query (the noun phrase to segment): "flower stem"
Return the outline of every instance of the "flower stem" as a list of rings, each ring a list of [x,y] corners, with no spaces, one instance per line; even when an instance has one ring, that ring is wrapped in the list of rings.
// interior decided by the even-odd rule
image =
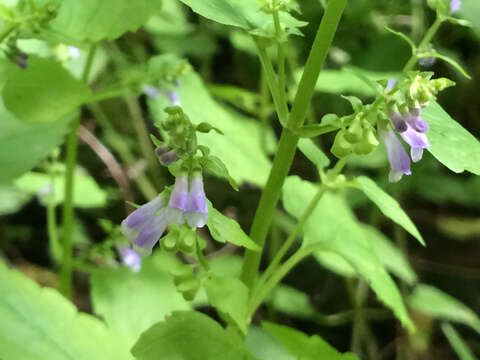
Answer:
[[[60,276],[60,292],[67,298],[71,298],[72,280],[72,252],[73,248],[72,237],[74,221],[74,211],[73,207],[74,185],[75,176],[74,175],[77,159],[78,130],[80,123],[80,115],[72,124],[67,140],[66,161],[66,169],[65,194],[63,208],[63,258]],[[97,44],[92,44],[89,51],[82,77],[83,82],[87,84],[90,71],[97,46]]]
[[[424,50],[428,46],[439,29],[444,20],[440,17],[437,17],[435,21],[432,25],[427,31],[424,37],[418,46],[417,50],[408,61],[403,69],[403,72],[407,72],[412,70],[416,64],[418,60],[418,52]]]
[[[52,162],[48,169],[49,179],[52,186],[51,191],[47,199],[47,231],[49,242],[49,249],[52,257],[57,264],[62,260],[62,250],[61,245],[59,241],[57,228],[56,215],[55,192],[56,192],[55,183],[55,178],[54,171],[53,167],[57,160],[57,155],[52,156]]]
[[[251,238],[263,249],[265,241],[281,191],[284,181],[290,169],[295,153],[299,137],[290,128],[298,128],[303,125],[319,74],[323,65],[329,48],[332,42],[347,0],[330,0],[317,32],[295,99],[290,116],[287,123],[287,127],[283,129],[278,148],[266,185],[260,199],[256,212],[250,234]],[[261,251],[256,252],[247,250],[245,256],[242,272],[242,280],[251,289],[258,275],[258,269],[261,257]],[[269,71],[265,69],[268,77]]]
[[[288,114],[288,108],[286,94],[286,83],[285,64],[286,58],[284,45],[282,41],[283,31],[281,27],[278,10],[273,10],[273,16],[276,36],[277,38],[277,50],[278,72],[278,92],[280,99],[281,105],[286,109]],[[274,0],[274,8],[277,2]]]

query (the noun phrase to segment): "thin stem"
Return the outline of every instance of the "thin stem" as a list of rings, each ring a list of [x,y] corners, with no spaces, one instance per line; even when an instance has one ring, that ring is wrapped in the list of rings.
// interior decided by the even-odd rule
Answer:
[[[80,116],[72,124],[67,140],[65,186],[65,192],[63,208],[63,258],[60,276],[60,292],[67,298],[71,298],[72,280],[72,256],[73,244],[72,239],[74,220],[74,211],[73,206],[74,198],[74,192],[75,170],[77,159],[78,129],[80,124]],[[87,84],[89,75],[96,49],[96,44],[92,44],[85,65],[82,77],[83,81]]]
[[[279,11],[274,9],[273,13],[274,23],[277,40],[277,44],[278,78],[278,90],[280,98],[281,105],[286,108],[288,113],[288,108],[286,96],[286,83],[285,64],[286,58],[284,45],[282,41],[283,33],[279,17]],[[273,6],[275,7],[276,1],[274,0]]]
[[[327,189],[326,185],[321,185],[318,190],[316,194],[300,218],[295,227],[287,239],[276,254],[272,261],[269,265],[260,279],[256,287],[261,287],[277,269],[281,261],[294,242],[300,234],[305,224],[315,209],[318,203],[323,196]]]
[[[328,49],[331,44],[347,0],[330,0],[320,25],[301,80],[299,86],[288,122],[288,126],[299,127],[303,125],[314,90],[315,85],[324,62]],[[263,249],[265,241],[281,191],[284,181],[290,169],[295,153],[299,137],[287,127],[283,129],[278,148],[270,173],[256,212],[250,234],[251,238]],[[246,250],[242,273],[242,279],[247,286],[252,288],[257,277],[262,251],[250,251]]]
[[[56,263],[60,262],[62,258],[62,249],[59,241],[57,227],[56,216],[55,193],[56,190],[55,185],[55,177],[53,167],[52,165],[56,162],[56,156],[48,170],[50,181],[52,186],[50,194],[48,195],[47,206],[47,230],[49,242],[49,246],[51,255]]]
[[[439,29],[444,20],[440,17],[437,17],[435,21],[432,25],[428,30],[424,37],[418,46],[417,50],[408,61],[403,69],[403,72],[407,72],[412,70],[416,64],[418,60],[418,53],[424,50],[428,46]]]
[[[8,25],[5,25],[3,30],[0,34],[0,44],[18,27],[18,24],[14,23],[12,23]]]

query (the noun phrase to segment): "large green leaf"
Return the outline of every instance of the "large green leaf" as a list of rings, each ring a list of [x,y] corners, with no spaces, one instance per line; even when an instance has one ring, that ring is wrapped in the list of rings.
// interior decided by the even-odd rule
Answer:
[[[21,69],[17,67],[9,71],[7,76],[7,80],[3,89],[3,97],[6,108],[19,119],[31,123],[38,123],[53,122],[58,120],[63,116],[73,111],[80,105],[91,97],[91,89],[81,81],[74,78],[57,62],[53,60],[32,57],[29,61],[28,69]]]
[[[250,327],[247,335],[246,342],[246,346],[249,351],[259,359],[264,360],[270,359],[275,360],[298,360],[291,353],[287,351],[280,341],[271,335],[267,333],[264,329],[256,327]]]
[[[477,36],[480,38],[480,2],[477,0],[462,0],[462,5],[459,11],[460,16],[470,21]]]
[[[271,24],[273,28],[273,16],[260,10],[262,3],[256,0],[180,0],[197,13],[211,20],[218,22],[222,24],[234,26],[246,29],[261,28],[266,28]],[[288,27],[300,27],[307,24],[297,20],[288,14],[282,14],[282,23]]]
[[[297,330],[284,326],[268,322],[263,322],[262,325],[265,331],[281,342],[288,351],[298,359],[303,360],[316,360],[320,359],[325,360],[354,360],[358,358],[355,355],[351,353],[342,354],[328,344],[327,342],[317,335],[309,336]]]
[[[377,205],[383,214],[401,226],[419,241],[423,245],[425,245],[423,238],[414,224],[400,206],[398,202],[377,185],[374,181],[367,177],[363,176],[356,178],[355,182],[368,198]]]
[[[221,130],[225,135],[220,135],[214,132],[206,134],[198,134],[199,143],[209,147],[212,155],[218,156],[226,166],[232,177],[238,182],[248,181],[260,186],[266,182],[271,164],[262,150],[261,142],[264,141],[260,124],[218,104],[210,96],[198,75],[191,73],[181,78],[181,86],[175,90],[180,94],[183,111],[192,119],[192,122],[196,124],[203,122],[207,122]],[[150,108],[155,119],[160,120],[164,119],[165,115],[163,111],[165,107],[170,105],[164,96],[157,99],[149,99]],[[266,140],[270,145],[273,141],[270,132]]]
[[[305,225],[304,230],[304,241],[302,246],[314,246],[321,251],[332,252],[340,256],[350,264],[360,276],[365,279],[383,302],[392,309],[395,314],[408,329],[413,330],[413,325],[407,313],[399,291],[395,284],[384,268],[351,211],[346,203],[340,196],[330,193],[325,193]],[[297,218],[301,216],[317,191],[316,186],[310,182],[304,181],[297,177],[290,177],[285,181],[283,196],[283,203],[287,211]]]
[[[41,359],[58,360],[100,360],[111,359],[126,360],[131,359],[128,346],[99,320],[93,316],[78,312],[73,305],[55,290],[48,288],[42,288],[19,272],[14,270],[8,270],[4,264],[0,263],[0,355],[3,360],[37,360]]]
[[[242,246],[248,249],[256,251],[260,250],[259,246],[244,232],[236,221],[223,215],[209,203],[209,220],[206,224],[213,238],[217,241],[223,243],[229,242],[238,246]]]
[[[1,101],[0,102],[0,176],[0,184],[10,183],[14,179],[29,171],[39,162],[48,156],[54,148],[60,145],[64,140],[65,135],[67,134],[72,117],[67,117],[53,124],[28,124],[17,119],[8,112]]]
[[[246,350],[240,347],[240,345],[234,341],[231,334],[226,331],[215,321],[203,313],[193,312],[176,312],[164,322],[158,323],[143,333],[138,341],[132,349],[132,353],[137,359],[146,360],[225,360],[243,360],[247,359]]]
[[[162,0],[137,0],[133,1],[127,0],[84,0],[80,1],[74,0],[62,0],[58,15],[51,23],[52,29],[65,37],[65,41],[69,40],[78,41],[97,42],[101,40],[112,40],[122,35],[128,31],[135,31],[141,26],[146,23],[149,18],[159,11],[162,5]]]
[[[190,308],[188,304],[177,291],[173,283],[172,277],[169,273],[169,269],[173,268],[178,262],[173,257],[165,255],[157,251],[151,256],[144,259],[140,273],[132,273],[128,268],[108,269],[101,269],[92,273],[91,284],[91,295],[95,313],[103,317],[110,328],[125,337],[128,346],[132,346],[141,333],[157,322],[161,321],[174,310],[186,310]]]
[[[77,170],[75,178],[74,199],[74,206],[82,208],[102,207],[106,205],[107,199],[107,194],[105,190],[101,189],[92,177]],[[40,189],[47,187],[52,184],[51,190],[54,195],[53,200],[56,205],[62,203],[64,199],[65,177],[60,175],[54,176],[53,185],[48,174],[33,172],[29,172],[15,181],[16,187],[31,195],[38,194]],[[49,201],[50,193],[44,195],[40,195],[41,202],[45,204]]]
[[[223,276],[212,276],[205,282],[205,286],[209,302],[221,312],[226,314],[232,318],[241,330],[245,333],[247,332],[247,323],[248,301],[249,291],[243,282],[236,278]]]
[[[423,110],[422,115],[429,125],[430,128],[427,134],[431,145],[428,149],[431,154],[441,163],[454,172],[459,173],[466,170],[480,176],[480,143],[477,139],[446,113],[438,103],[432,102],[428,107]]]
[[[460,301],[438,289],[429,285],[421,284],[416,287],[414,293],[409,297],[408,301],[410,305],[417,310],[436,318],[464,324],[470,326],[480,334],[480,320],[477,314]]]

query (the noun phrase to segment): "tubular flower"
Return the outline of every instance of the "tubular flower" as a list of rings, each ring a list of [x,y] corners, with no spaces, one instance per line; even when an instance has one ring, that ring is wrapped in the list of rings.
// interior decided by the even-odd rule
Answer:
[[[123,265],[127,266],[131,271],[136,273],[140,271],[141,269],[141,264],[142,264],[140,255],[134,250],[132,248],[128,247],[123,247],[119,249],[121,260]]]
[[[158,196],[133,212],[121,223],[121,230],[123,235],[134,245],[135,249],[141,253],[141,255],[146,255],[150,254],[153,247],[158,240],[163,234],[168,224],[169,220],[168,215],[166,211],[165,200],[162,196]]]
[[[187,223],[192,227],[203,227],[208,220],[208,209],[206,195],[205,195],[203,182],[201,174],[192,176],[194,177],[190,179],[190,190],[188,194],[186,214],[185,215]]]
[[[181,103],[180,96],[177,92],[173,91],[168,91],[167,96],[169,100],[173,106],[181,106]]]
[[[427,136],[422,132],[418,131],[409,125],[407,131],[400,134],[404,141],[410,145],[411,149],[411,157],[413,162],[417,162],[421,160],[423,155],[423,150],[430,146]]]
[[[170,221],[178,225],[182,225],[185,220],[185,212],[187,211],[188,195],[188,177],[183,174],[176,177],[175,182],[174,188],[171,194],[167,210],[169,215]]]
[[[381,130],[380,135],[385,144],[389,161],[390,162],[391,170],[389,174],[389,182],[397,182],[401,179],[403,175],[411,175],[410,164],[410,160],[402,145],[400,141],[393,130]]]
[[[454,13],[460,10],[461,6],[461,0],[451,0],[450,5],[450,9],[451,13]]]

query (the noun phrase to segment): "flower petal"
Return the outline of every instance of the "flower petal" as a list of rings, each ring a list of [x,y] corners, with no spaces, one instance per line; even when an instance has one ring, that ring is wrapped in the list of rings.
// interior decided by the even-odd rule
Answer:
[[[128,216],[125,220],[125,225],[132,229],[138,228],[141,224],[147,221],[154,216],[156,212],[162,208],[165,204],[163,197],[157,195],[157,197],[137,209]]]
[[[403,174],[407,175],[411,175],[410,164],[410,160],[402,145],[400,141],[392,130],[383,130],[379,132],[386,146],[387,154],[391,166],[391,170],[389,178],[390,181],[393,182],[399,181]]]
[[[187,176],[181,175],[176,177],[174,188],[171,195],[169,202],[169,207],[178,209],[184,211],[186,211],[188,196],[188,180]]]

